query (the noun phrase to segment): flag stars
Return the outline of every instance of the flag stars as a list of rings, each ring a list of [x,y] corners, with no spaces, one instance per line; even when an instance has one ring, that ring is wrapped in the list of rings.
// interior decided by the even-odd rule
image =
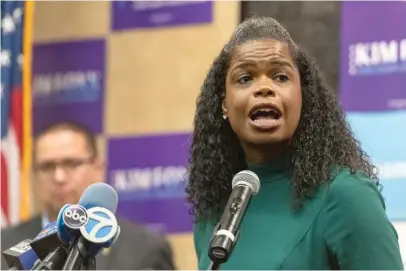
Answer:
[[[22,13],[22,9],[20,8],[16,8],[13,12],[13,16],[15,21],[20,21],[21,19]]]
[[[12,16],[8,15],[7,15],[2,19],[1,24],[1,25],[5,34],[13,32],[15,29],[15,24]]]
[[[17,62],[20,67],[22,67],[23,63],[23,61],[24,59],[22,54],[19,54],[17,58]]]
[[[10,66],[11,60],[11,56],[10,51],[6,50],[2,50],[1,53],[0,58],[1,66]]]

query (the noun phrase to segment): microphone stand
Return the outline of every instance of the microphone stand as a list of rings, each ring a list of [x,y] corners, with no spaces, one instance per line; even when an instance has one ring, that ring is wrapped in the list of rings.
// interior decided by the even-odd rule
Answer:
[[[89,245],[82,236],[78,237],[71,246],[66,260],[63,266],[62,270],[96,270],[96,261],[95,256],[88,253]]]
[[[96,270],[96,261],[95,256],[89,256],[85,258],[82,266],[82,270]]]
[[[93,267],[91,263],[87,261],[90,256],[87,251],[88,251],[88,247],[89,245],[86,241],[82,236],[79,236],[72,244],[69,249],[67,258],[63,266],[62,270],[81,270],[79,269],[85,266],[91,268]]]
[[[220,265],[219,263],[215,263],[214,261],[211,261],[207,270],[220,270]]]

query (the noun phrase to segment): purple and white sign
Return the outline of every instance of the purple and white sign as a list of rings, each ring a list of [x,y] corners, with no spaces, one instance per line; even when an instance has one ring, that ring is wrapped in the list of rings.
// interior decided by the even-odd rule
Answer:
[[[92,40],[56,43],[35,45],[33,51],[33,125],[34,133],[37,133],[43,126],[56,121],[67,120],[79,122],[85,125],[95,133],[100,133],[103,129],[104,78],[105,76],[105,39]]]
[[[340,72],[341,76],[340,89],[342,103],[346,111],[380,111],[406,109],[406,1],[383,1],[379,2],[342,2],[341,34],[341,67]]]
[[[184,134],[173,134],[117,138],[113,138],[108,141],[108,165],[107,182],[115,188],[119,196],[118,215],[145,225],[149,228],[159,231],[168,232],[190,232],[192,228],[192,218],[188,211],[190,207],[186,201],[184,191],[187,173],[188,156],[191,134],[187,133]]]
[[[112,7],[112,30],[120,30],[138,28],[148,28],[174,26],[197,24],[203,24],[212,22],[213,16],[213,1],[142,1],[136,0],[134,1],[114,1],[111,3]]]

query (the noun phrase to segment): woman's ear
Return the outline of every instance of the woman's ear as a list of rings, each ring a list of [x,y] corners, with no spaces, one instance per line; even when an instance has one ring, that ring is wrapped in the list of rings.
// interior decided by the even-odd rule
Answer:
[[[224,115],[227,116],[226,99],[226,98],[223,94],[222,105],[223,117]]]

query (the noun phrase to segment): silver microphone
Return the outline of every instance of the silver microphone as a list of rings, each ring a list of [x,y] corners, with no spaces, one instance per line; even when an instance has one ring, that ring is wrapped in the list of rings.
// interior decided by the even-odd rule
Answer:
[[[232,191],[221,219],[215,229],[209,245],[209,258],[216,264],[221,264],[226,262],[229,258],[235,243],[236,243],[238,237],[240,225],[250,201],[253,196],[257,195],[260,189],[260,181],[257,175],[251,171],[247,170],[243,170],[235,175],[232,181]]]

